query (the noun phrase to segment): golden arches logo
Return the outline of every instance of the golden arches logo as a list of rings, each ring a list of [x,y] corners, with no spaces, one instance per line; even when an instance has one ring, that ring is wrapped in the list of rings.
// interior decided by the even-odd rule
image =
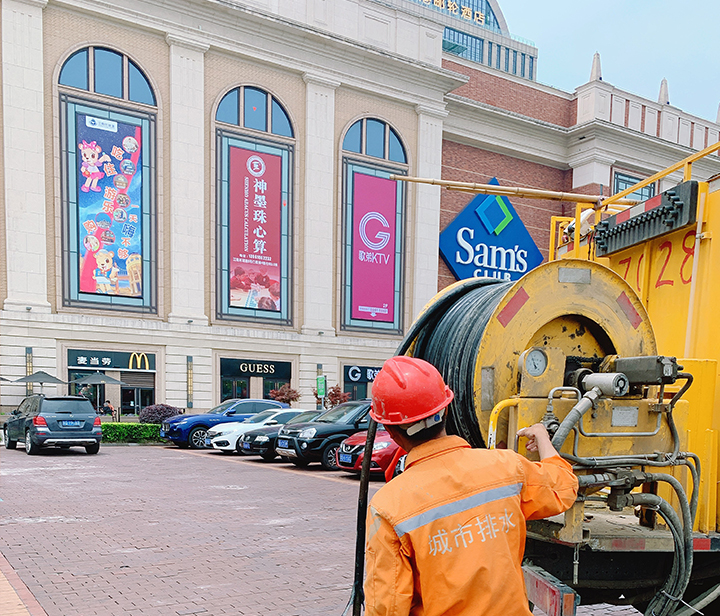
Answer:
[[[136,363],[136,369],[141,370],[144,361],[144,370],[149,370],[149,360],[146,353],[142,352],[133,352],[130,356],[128,367],[128,369],[133,369],[133,364]]]

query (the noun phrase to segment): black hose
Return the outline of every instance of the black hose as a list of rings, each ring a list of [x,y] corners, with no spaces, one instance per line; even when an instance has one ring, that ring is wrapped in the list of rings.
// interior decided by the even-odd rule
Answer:
[[[552,438],[552,444],[557,451],[561,449],[567,437],[587,411],[593,408],[601,393],[598,388],[594,388],[590,391],[585,393],[579,401],[575,404],[562,421]]]
[[[353,587],[348,605],[343,613],[347,613],[348,608],[352,605],[352,616],[360,616],[364,600],[363,584],[366,522],[366,517],[369,486],[370,468],[374,443],[377,427],[377,422],[370,418],[364,451],[364,456],[361,468],[358,508],[355,559]]]
[[[413,351],[414,356],[424,359],[435,366],[442,375],[446,383],[455,394],[455,398],[448,408],[447,431],[462,436],[474,447],[485,447],[478,421],[478,414],[475,405],[475,368],[484,331],[493,313],[513,283],[489,279],[482,279],[484,284],[459,297],[434,324],[433,328],[429,322],[418,336]]]
[[[674,542],[674,557],[671,571],[664,585],[651,601],[644,616],[668,616],[674,609],[677,598],[682,596],[687,585],[691,571],[688,565],[688,554],[687,543],[685,538],[686,530],[677,514],[667,501],[656,495],[647,493],[631,493],[630,496],[633,504],[645,506],[657,510],[666,522],[673,536]],[[690,541],[690,555],[692,551],[692,541]]]
[[[648,473],[647,476],[649,481],[668,483],[674,489],[679,502],[682,515],[682,524],[684,544],[684,549],[686,556],[686,578],[682,586],[682,593],[689,582],[693,559],[693,542],[692,535],[694,523],[694,516],[685,491],[681,484],[674,476],[663,473]]]

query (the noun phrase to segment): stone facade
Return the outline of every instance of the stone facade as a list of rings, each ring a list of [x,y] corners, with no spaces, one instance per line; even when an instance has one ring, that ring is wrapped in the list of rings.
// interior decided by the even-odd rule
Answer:
[[[389,165],[409,175],[484,182],[496,176],[502,184],[588,192],[609,191],[615,169],[643,177],[718,139],[719,125],[635,96],[596,79],[569,94],[443,51],[443,32],[457,23],[409,0],[254,0],[208,3],[198,0],[122,0],[110,5],[88,0],[3,0],[0,180],[0,252],[4,257],[0,275],[0,375],[13,380],[40,368],[65,380],[103,364],[78,365],[75,351],[86,351],[88,363],[106,353],[152,355],[156,370],[144,369],[139,356],[127,366],[106,365],[105,371],[158,402],[197,409],[208,409],[226,396],[221,359],[289,366],[290,384],[302,393],[301,407],[314,407],[312,388],[320,368],[331,384],[343,383],[343,370],[348,365],[378,366],[395,351],[402,335],[346,326],[343,314],[343,203],[345,187],[343,139],[357,120],[378,119],[398,135],[406,153],[406,163]],[[69,276],[74,263],[68,251],[63,96],[153,117],[156,149],[152,160],[154,218],[153,243],[154,301],[149,309],[132,310],[95,303],[83,305],[68,300]],[[219,233],[217,108],[225,94],[238,87],[259,88],[283,106],[294,136],[263,135],[237,126],[235,134],[248,139],[267,139],[290,149],[290,303],[287,324],[260,319],[229,319],[219,311],[218,271],[222,264]],[[426,185],[408,185],[405,195],[400,328],[404,332],[433,293],[453,281],[445,265],[438,261],[438,235],[470,198]],[[61,69],[72,55],[88,46],[113,50],[141,69],[153,91],[155,106],[59,84]],[[516,199],[513,204],[546,257],[551,215],[567,214],[571,204]],[[487,39],[537,58],[535,49],[503,32],[486,32]],[[13,409],[26,393],[24,385],[1,383],[0,406]],[[245,395],[263,397],[263,376],[249,376]],[[720,172],[720,159],[697,164],[699,178]],[[126,387],[104,390],[115,406],[126,405]],[[355,158],[371,166],[387,164],[360,153]],[[67,387],[48,386],[45,393],[66,393]],[[506,30],[498,4],[491,3]],[[151,398],[135,398],[135,408]]]

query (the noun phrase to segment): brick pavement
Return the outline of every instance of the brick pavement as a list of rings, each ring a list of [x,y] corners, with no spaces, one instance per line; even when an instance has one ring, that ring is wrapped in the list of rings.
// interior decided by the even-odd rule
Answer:
[[[327,473],[314,466],[301,470],[290,465],[168,447],[104,446],[97,456],[87,456],[82,450],[50,451],[31,457],[20,451],[0,451],[0,613],[4,616],[141,616],[226,615],[340,616],[348,598],[352,578],[357,480],[339,473]],[[630,608],[580,607],[581,616],[628,616],[639,614]]]

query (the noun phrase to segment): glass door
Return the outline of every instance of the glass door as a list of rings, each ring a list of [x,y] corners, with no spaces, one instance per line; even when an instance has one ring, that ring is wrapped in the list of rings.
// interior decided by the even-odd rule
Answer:
[[[121,410],[122,414],[128,414],[132,415],[139,414],[142,409],[155,403],[154,388],[138,387],[128,387],[126,386],[121,388]]]
[[[221,401],[238,398],[243,399],[248,398],[249,384],[249,378],[227,377],[223,377],[222,382]]]

